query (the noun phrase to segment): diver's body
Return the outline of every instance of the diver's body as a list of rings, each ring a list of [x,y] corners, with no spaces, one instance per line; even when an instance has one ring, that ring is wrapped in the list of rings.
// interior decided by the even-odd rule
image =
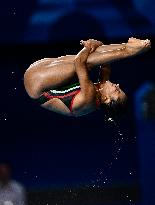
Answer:
[[[48,100],[44,102],[41,106],[48,109],[65,115],[72,116],[79,116],[93,111],[97,108],[99,104],[104,103],[110,103],[111,97],[117,100],[119,98],[124,98],[124,94],[121,90],[118,85],[113,84],[109,81],[107,82],[110,73],[109,68],[107,65],[115,60],[117,60],[128,57],[133,56],[142,52],[146,50],[150,47],[150,41],[144,41],[132,38],[125,44],[111,45],[107,46],[103,45],[100,41],[90,40],[80,42],[85,46],[75,57],[74,55],[61,57],[57,58],[47,58],[36,62],[29,67],[25,73],[24,78],[24,82],[26,90],[31,98],[38,99],[45,94]],[[70,94],[71,98],[74,98],[74,103],[71,99],[72,109],[71,111],[65,104],[61,99],[62,97],[55,97],[51,93],[47,93],[48,91],[64,85],[72,79],[76,74],[78,78],[80,85],[78,92],[74,95]],[[94,85],[92,81],[89,78],[89,72],[95,65],[103,65],[101,69],[100,82]]]

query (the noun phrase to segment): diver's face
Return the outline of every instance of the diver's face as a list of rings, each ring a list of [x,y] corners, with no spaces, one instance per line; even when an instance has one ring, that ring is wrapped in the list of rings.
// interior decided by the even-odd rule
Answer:
[[[111,100],[117,101],[117,100],[121,101],[125,100],[126,96],[124,92],[120,89],[119,84],[115,84],[110,82],[111,81],[106,81],[104,85],[104,96],[106,96],[108,100],[107,103],[110,103]]]

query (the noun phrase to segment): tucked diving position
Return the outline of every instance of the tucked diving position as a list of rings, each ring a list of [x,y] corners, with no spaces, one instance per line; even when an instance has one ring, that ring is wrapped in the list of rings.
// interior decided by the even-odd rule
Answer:
[[[109,81],[111,71],[110,67],[110,63],[119,60],[126,58],[135,56],[150,49],[151,45],[150,40],[142,40],[131,37],[127,43],[105,45],[101,42],[96,40],[90,39],[86,41],[80,41],[81,45],[83,45],[83,49],[76,55],[69,55],[56,58],[46,58],[38,61],[32,64],[26,71],[24,75],[24,85],[27,92],[30,97],[39,103],[40,106],[47,109],[64,115],[77,117],[80,116],[85,115],[94,111],[101,108],[103,105],[110,108],[112,104],[120,105],[124,103],[127,98],[125,93],[120,89],[119,84],[115,84]],[[90,80],[89,73],[95,66],[100,66],[100,71],[99,78],[98,82],[94,83]],[[76,75],[78,77],[78,81],[76,84],[72,84],[66,87]]]

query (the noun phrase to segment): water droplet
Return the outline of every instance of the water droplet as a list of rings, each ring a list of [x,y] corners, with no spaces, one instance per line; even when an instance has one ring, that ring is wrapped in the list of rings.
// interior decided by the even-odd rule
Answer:
[[[108,118],[108,121],[113,122],[114,120],[112,118]]]

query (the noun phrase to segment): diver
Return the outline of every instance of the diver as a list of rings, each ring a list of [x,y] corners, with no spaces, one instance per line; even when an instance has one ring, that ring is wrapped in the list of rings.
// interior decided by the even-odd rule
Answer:
[[[30,97],[39,103],[40,106],[49,110],[68,116],[78,117],[92,112],[102,107],[110,109],[113,107],[123,107],[127,101],[127,97],[118,84],[110,83],[110,75],[111,71],[110,66],[112,62],[137,55],[150,49],[151,47],[151,43],[149,39],[143,40],[138,39],[131,37],[127,43],[105,45],[100,41],[92,39],[85,41],[81,40],[79,44],[83,45],[83,49],[76,55],[69,55],[56,58],[45,58],[35,62],[27,69],[24,75],[24,85],[27,92]],[[99,79],[97,83],[94,83],[90,80],[89,73],[95,66],[100,66]],[[76,75],[78,79],[77,83],[66,86]]]

